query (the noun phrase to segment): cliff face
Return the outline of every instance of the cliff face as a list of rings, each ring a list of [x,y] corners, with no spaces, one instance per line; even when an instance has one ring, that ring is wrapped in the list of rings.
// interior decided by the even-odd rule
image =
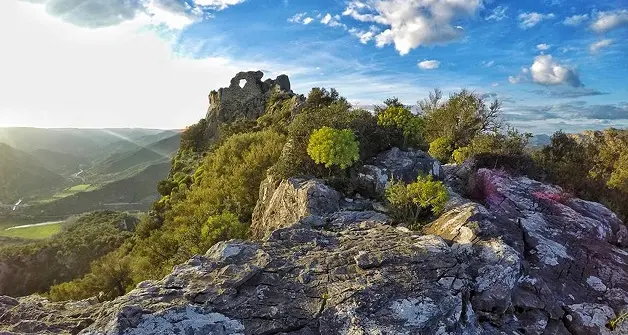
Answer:
[[[472,188],[477,197],[474,201],[454,193],[447,212],[425,228],[425,235],[391,226],[387,215],[376,211],[379,203],[363,198],[344,198],[338,192],[316,180],[282,180],[267,188],[264,223],[257,235],[263,238],[257,242],[231,241],[217,244],[204,255],[194,257],[161,280],[144,282],[128,294],[111,302],[99,303],[89,300],[64,304],[48,302],[36,297],[0,299],[0,330],[25,333],[60,333],[65,331],[86,334],[489,334],[628,334],[628,325],[624,323],[614,330],[605,327],[609,321],[628,311],[628,257],[626,228],[614,214],[600,204],[567,197],[559,188],[494,170],[446,166],[443,175],[453,191]]]

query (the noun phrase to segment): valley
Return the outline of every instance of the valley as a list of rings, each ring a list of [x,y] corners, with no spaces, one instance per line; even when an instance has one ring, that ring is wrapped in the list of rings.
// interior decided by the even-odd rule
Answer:
[[[27,128],[0,128],[0,237],[31,240],[49,237],[59,232],[61,222],[71,216],[98,210],[147,211],[158,196],[155,185],[167,176],[172,156],[179,147],[180,136],[179,131],[143,129],[49,129]],[[4,243],[0,238],[0,246]],[[17,228],[26,225],[32,226]]]

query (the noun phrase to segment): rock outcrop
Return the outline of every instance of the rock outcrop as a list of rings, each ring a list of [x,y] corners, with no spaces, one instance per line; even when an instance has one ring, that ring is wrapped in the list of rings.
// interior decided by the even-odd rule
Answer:
[[[628,258],[626,228],[614,214],[600,204],[569,198],[557,187],[493,170],[482,169],[471,173],[476,187],[476,202],[455,194],[447,212],[425,228],[425,235],[388,224],[385,215],[372,210],[373,202],[365,199],[345,199],[337,192],[317,180],[266,181],[256,211],[259,242],[230,241],[218,243],[203,256],[194,257],[161,280],[140,283],[132,292],[111,302],[97,303],[90,301],[55,304],[39,298],[0,298],[0,331],[42,334],[68,332],[86,334],[282,334],[298,335],[319,334],[628,334],[628,324],[620,323],[614,331],[607,327],[608,322],[628,311]]]
[[[241,72],[231,79],[229,87],[221,88],[217,91],[210,92],[209,97],[209,106],[206,117],[207,123],[206,138],[214,138],[219,125],[225,123],[229,123],[241,119],[255,120],[265,112],[267,102],[274,90],[278,90],[290,95],[292,94],[289,77],[285,75],[278,76],[275,80],[269,79],[262,82],[263,72],[259,71],[251,71],[247,72]]]
[[[436,179],[441,179],[443,176],[443,172],[440,162],[422,151],[418,150],[403,151],[397,148],[393,148],[389,150],[381,153],[375,157],[367,164],[360,167],[357,171],[358,190],[364,195],[374,198],[378,198],[382,196],[388,183],[392,180],[403,181],[407,183],[415,181],[418,174],[431,175]]]

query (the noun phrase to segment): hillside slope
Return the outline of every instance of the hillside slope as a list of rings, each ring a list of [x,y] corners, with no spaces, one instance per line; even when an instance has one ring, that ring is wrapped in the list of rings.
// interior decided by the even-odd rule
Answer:
[[[13,148],[6,144],[0,142],[0,202],[5,203],[11,203],[21,198],[25,198],[36,194],[53,192],[55,188],[61,186],[65,180],[62,176],[43,167],[41,162],[33,156]]]
[[[89,173],[96,174],[108,174],[121,172],[137,165],[144,164],[148,162],[161,162],[170,161],[172,155],[176,152],[179,147],[181,135],[177,134],[169,137],[136,149],[120,153],[116,153],[107,158],[102,161],[98,162],[94,169],[90,169]]]
[[[53,202],[40,205],[32,206],[28,209],[28,214],[35,216],[64,216],[92,211],[102,209],[146,209],[150,207],[150,203],[156,199],[158,195],[156,187],[157,183],[166,177],[170,168],[170,163],[158,163],[150,166],[144,169],[130,177],[107,184],[96,190],[78,193],[58,200]]]

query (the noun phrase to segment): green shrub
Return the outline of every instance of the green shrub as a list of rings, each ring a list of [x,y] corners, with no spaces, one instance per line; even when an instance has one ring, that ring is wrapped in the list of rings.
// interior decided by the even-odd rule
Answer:
[[[392,182],[386,189],[386,199],[391,207],[391,211],[397,220],[404,222],[410,226],[416,228],[420,226],[421,220],[427,217],[431,214],[440,214],[445,204],[449,199],[449,194],[445,186],[442,182],[433,180],[431,176],[418,176],[417,181],[406,185],[402,182],[396,181]]]
[[[334,165],[340,166],[343,169],[349,167],[359,159],[359,144],[356,139],[354,134],[350,130],[346,129],[340,130],[328,127],[323,127],[311,134],[307,150],[309,156],[318,164],[323,164],[328,168]]]
[[[443,163],[448,163],[452,154],[453,150],[452,141],[449,137],[440,137],[430,143],[430,147],[428,152],[432,157],[437,159]]]
[[[377,113],[378,125],[385,127],[393,127],[398,129],[402,132],[404,140],[403,143],[403,147],[410,147],[423,148],[423,138],[422,134],[424,128],[423,119],[413,114],[408,108],[401,106],[390,106]]]

